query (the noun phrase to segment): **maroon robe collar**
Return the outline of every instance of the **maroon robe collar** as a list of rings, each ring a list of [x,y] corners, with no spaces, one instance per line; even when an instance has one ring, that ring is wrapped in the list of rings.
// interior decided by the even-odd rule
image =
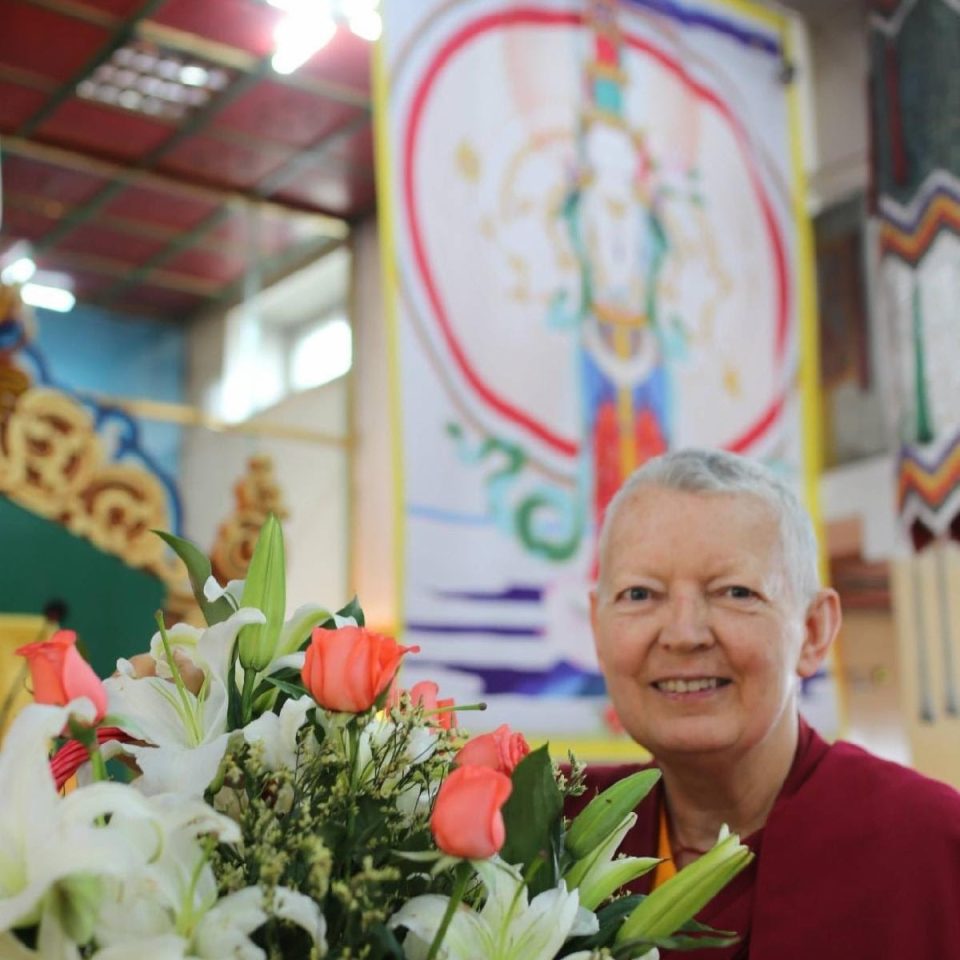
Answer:
[[[662,960],[832,960],[960,960],[960,792],[842,742],[830,746],[801,718],[795,759],[764,827],[744,840],[756,854],[755,860],[700,913],[699,919],[715,928],[737,932],[742,938],[734,947],[683,952],[661,951]],[[637,809],[638,822],[620,847],[625,855],[655,856],[658,848],[659,820],[663,798],[662,783]],[[622,767],[590,768],[587,787],[603,789],[631,771]],[[632,887],[634,892],[648,892],[653,878],[649,873]],[[595,791],[591,788],[575,807],[581,807]]]

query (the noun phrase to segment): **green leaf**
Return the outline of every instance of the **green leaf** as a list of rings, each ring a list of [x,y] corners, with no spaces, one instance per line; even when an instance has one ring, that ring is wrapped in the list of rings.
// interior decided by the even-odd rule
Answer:
[[[204,586],[212,574],[210,559],[192,542],[164,531],[152,531],[171,547],[186,567],[193,593],[208,626],[224,621],[235,611],[226,597],[221,597],[211,603],[204,595]]]
[[[529,883],[531,897],[556,885],[558,849],[555,845],[555,824],[562,817],[563,799],[555,780],[548,750],[545,744],[526,756],[516,767],[512,776],[513,790],[502,811],[506,828],[506,841],[499,855],[508,863],[521,866],[525,875],[536,862],[540,864]]]
[[[638,957],[655,947],[666,950],[685,951],[704,948],[730,946],[740,939],[735,932],[716,930],[695,920],[690,920],[670,937],[652,938],[640,938],[614,945],[617,933],[628,915],[644,900],[646,896],[637,894],[621,897],[597,911],[598,931],[593,935],[574,938],[565,942],[559,957],[580,951],[597,951],[603,948],[612,949],[614,956],[628,958]]]
[[[560,954],[561,957],[579,951],[596,950],[611,946],[617,933],[625,918],[643,898],[641,895],[628,895],[614,901],[597,912],[598,930],[595,934],[579,937],[566,941]]]
[[[364,614],[358,599],[355,595],[346,606],[336,612],[339,617],[351,617],[355,619],[358,626],[365,627],[365,621]]]
[[[273,686],[288,694],[290,697],[298,699],[306,694],[303,684],[299,684],[283,679],[276,675],[269,675],[264,678],[264,682]]]
[[[308,647],[311,641],[313,628],[333,622],[328,609],[315,605],[308,605],[298,609],[290,620],[283,625],[276,651],[276,656],[280,657]]]
[[[335,616],[342,617],[352,617],[360,627],[365,626],[364,614],[355,595],[348,604],[336,612]],[[315,621],[311,626],[318,626],[324,629],[336,629],[336,622],[333,615],[327,614],[324,619]],[[312,634],[309,630],[301,640],[297,649],[303,651],[311,644]]]

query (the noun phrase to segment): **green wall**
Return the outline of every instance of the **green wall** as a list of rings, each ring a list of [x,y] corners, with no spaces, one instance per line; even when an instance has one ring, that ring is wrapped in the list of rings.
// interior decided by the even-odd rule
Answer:
[[[30,512],[0,495],[0,613],[41,614],[48,603],[59,599],[68,606],[63,626],[76,631],[84,652],[100,676],[106,676],[113,672],[117,658],[145,651],[156,628],[154,616],[164,603],[165,587],[157,578],[148,573],[130,568],[120,559],[102,551],[86,540],[72,534],[64,527]]]

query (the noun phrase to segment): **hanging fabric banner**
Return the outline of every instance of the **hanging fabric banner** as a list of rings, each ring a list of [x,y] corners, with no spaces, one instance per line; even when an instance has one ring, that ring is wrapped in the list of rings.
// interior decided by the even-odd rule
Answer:
[[[405,676],[438,679],[445,694],[490,705],[481,725],[501,722],[571,740],[606,736],[610,719],[590,636],[587,596],[596,568],[596,534],[604,507],[625,477],[650,457],[679,446],[722,447],[762,459],[802,486],[811,461],[805,457],[802,315],[812,309],[797,164],[798,138],[784,19],[750,3],[654,0],[385,0],[378,84],[378,156],[388,307],[393,316],[400,502],[401,627],[405,641],[423,648]],[[832,682],[826,678],[810,684],[810,701],[828,732],[835,728]]]

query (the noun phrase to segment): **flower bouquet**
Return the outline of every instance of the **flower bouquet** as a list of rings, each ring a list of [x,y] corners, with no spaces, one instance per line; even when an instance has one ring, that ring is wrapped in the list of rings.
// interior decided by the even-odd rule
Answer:
[[[722,836],[712,850],[647,896],[619,895],[621,888],[655,866],[656,860],[615,855],[658,772],[638,772],[593,799],[571,823],[564,818],[564,798],[583,791],[583,768],[573,759],[566,773],[507,726],[468,740],[457,730],[455,708],[431,682],[401,690],[396,677],[402,659],[416,651],[366,629],[356,602],[335,613],[308,605],[285,621],[284,555],[280,525],[271,517],[261,532],[246,580],[221,587],[210,577],[209,561],[189,542],[163,535],[185,562],[208,627],[159,624],[148,654],[119,662],[117,674],[102,682],[81,658],[69,631],[20,649],[30,664],[35,700],[15,719],[0,755],[0,958],[127,960],[330,958],[489,960],[657,956],[657,950],[730,944],[734,936],[698,925],[692,918],[753,856],[734,836]],[[78,787],[61,789],[75,773]]]

